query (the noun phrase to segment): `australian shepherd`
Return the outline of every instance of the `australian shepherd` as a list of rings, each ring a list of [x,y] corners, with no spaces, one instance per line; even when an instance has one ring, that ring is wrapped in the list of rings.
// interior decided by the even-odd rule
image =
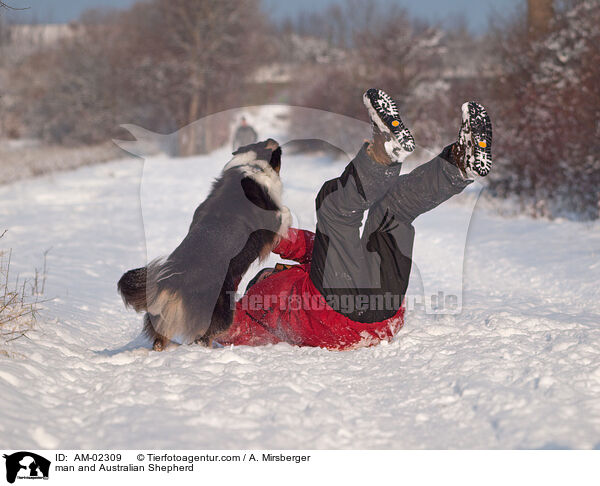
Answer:
[[[167,258],[155,260],[146,266],[126,272],[118,282],[118,289],[126,305],[144,313],[144,332],[153,341],[153,350],[162,350],[172,338],[179,337],[186,342],[196,342],[210,346],[214,338],[228,329],[233,322],[234,312],[234,295],[240,281],[252,262],[259,258],[265,258],[279,241],[279,236],[286,234],[291,222],[290,211],[281,203],[282,185],[279,175],[281,160],[281,149],[274,139],[264,141],[239,148],[224,168],[205,201],[196,210],[187,235],[180,244]]]

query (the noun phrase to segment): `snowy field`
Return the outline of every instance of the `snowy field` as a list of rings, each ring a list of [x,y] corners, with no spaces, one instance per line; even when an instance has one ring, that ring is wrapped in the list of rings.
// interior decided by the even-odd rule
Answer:
[[[464,250],[462,227],[471,215],[470,199],[448,202],[418,223],[418,257],[439,270],[437,286],[453,276],[445,270],[464,254],[464,296],[461,314],[436,316],[417,308],[408,313],[405,326],[391,343],[344,353],[286,345],[208,349],[197,346],[173,346],[163,353],[151,352],[150,343],[140,336],[141,316],[124,308],[115,286],[123,271],[146,263],[146,258],[171,251],[187,231],[192,213],[227,159],[226,149],[207,156],[184,159],[153,158],[144,162],[130,158],[0,187],[0,226],[9,230],[1,244],[13,248],[12,272],[27,276],[35,266],[41,267],[43,251],[48,250],[47,302],[35,331],[9,345],[9,350],[22,357],[0,358],[0,448],[22,449],[135,448],[195,449],[302,448],[600,448],[600,225],[561,221],[553,222],[523,218],[506,219],[475,206]],[[338,175],[344,165],[318,156],[283,156],[284,200],[303,227],[314,229],[314,197],[323,181]],[[408,293],[419,295],[422,283],[417,274]]]

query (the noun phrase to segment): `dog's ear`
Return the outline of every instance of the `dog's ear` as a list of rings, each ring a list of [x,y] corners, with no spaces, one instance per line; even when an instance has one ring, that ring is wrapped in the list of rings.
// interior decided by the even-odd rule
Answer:
[[[252,151],[256,153],[259,160],[263,160],[268,161],[270,158],[272,152],[276,151],[279,147],[278,142],[271,138],[269,139],[239,147],[236,151],[231,154],[235,155],[233,156]]]
[[[281,166],[281,159],[282,151],[281,147],[278,146],[272,153],[269,163],[270,165],[277,174],[279,174]]]
[[[265,148],[272,151],[276,150],[279,146],[278,142],[271,138],[269,138],[264,142],[265,144]]]

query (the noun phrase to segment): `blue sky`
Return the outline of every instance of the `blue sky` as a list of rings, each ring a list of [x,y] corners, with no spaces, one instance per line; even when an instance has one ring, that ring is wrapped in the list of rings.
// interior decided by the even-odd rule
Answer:
[[[464,15],[468,25],[473,32],[479,33],[485,30],[490,15],[494,12],[507,12],[526,0],[384,0],[379,0],[385,3],[396,3],[407,9],[413,16],[432,21],[446,21],[458,15]],[[4,0],[16,7],[26,6],[31,8],[24,11],[4,13],[16,21],[27,22],[33,21],[42,22],[66,22],[77,19],[82,12],[89,8],[100,8],[104,7],[125,8],[133,4],[137,0]],[[270,12],[281,19],[301,11],[318,10],[329,4],[336,3],[338,0],[262,0]]]

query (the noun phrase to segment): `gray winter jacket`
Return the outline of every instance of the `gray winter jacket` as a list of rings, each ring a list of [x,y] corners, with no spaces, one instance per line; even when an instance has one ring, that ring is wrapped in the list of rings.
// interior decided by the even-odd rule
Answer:
[[[255,130],[249,125],[242,125],[237,128],[234,136],[232,150],[235,151],[240,147],[254,143],[257,141],[257,134]]]

